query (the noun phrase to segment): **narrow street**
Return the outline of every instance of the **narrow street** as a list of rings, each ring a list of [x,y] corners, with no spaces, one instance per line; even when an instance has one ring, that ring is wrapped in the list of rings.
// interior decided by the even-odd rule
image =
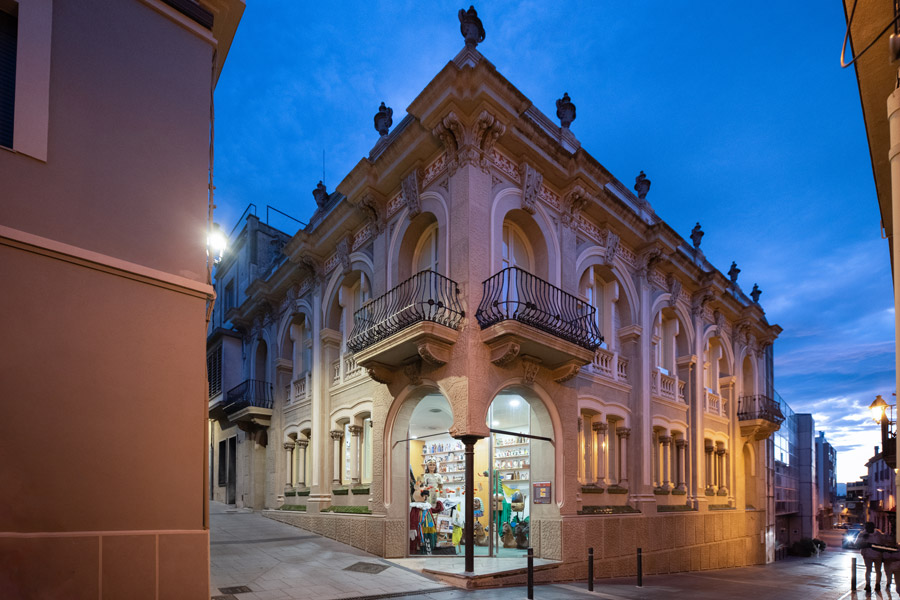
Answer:
[[[413,598],[422,600],[485,599],[517,599],[526,597],[526,587],[517,587],[468,591],[454,588],[427,576],[333,540],[265,518],[248,510],[237,510],[218,503],[211,503],[211,593],[214,600],[348,599]],[[644,586],[638,589],[634,578],[597,580],[594,592],[588,592],[585,581],[536,586],[534,599],[555,600],[587,598],[642,600],[673,597],[707,600],[726,598],[730,600],[780,600],[796,598],[830,600],[864,599],[864,569],[858,551],[841,549],[840,542],[843,532],[839,530],[820,535],[829,546],[819,557],[793,558],[763,566],[644,577]],[[858,558],[858,592],[850,592],[851,560]],[[900,593],[883,588],[871,598],[900,598]]]

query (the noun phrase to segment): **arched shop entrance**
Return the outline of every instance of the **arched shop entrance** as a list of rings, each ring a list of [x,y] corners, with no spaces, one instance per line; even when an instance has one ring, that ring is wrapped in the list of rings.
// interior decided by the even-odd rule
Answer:
[[[551,420],[546,408],[530,389],[507,388],[496,396],[487,412],[487,424],[491,431],[490,438],[478,440],[474,445],[472,491],[473,555],[478,556],[523,556],[531,544],[532,522],[559,514],[553,494],[555,455]],[[409,474],[409,556],[461,556],[465,554],[466,492],[467,487],[465,448],[463,441],[450,437],[449,430],[453,422],[450,405],[440,393],[424,395],[411,412],[406,442]]]

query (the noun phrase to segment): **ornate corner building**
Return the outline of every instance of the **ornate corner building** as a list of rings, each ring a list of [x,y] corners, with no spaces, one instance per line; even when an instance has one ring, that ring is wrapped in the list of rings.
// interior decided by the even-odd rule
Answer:
[[[392,130],[392,110],[382,104],[374,120],[380,139],[332,193],[320,184],[313,193],[318,207],[308,223],[291,237],[248,214],[235,230],[232,254],[219,265],[209,343],[212,498],[258,509],[288,508],[266,514],[387,557],[464,553],[456,531],[460,520],[474,519],[476,555],[520,555],[529,544],[537,556],[558,561],[553,578],[572,578],[592,546],[604,573],[628,573],[636,547],[643,548],[647,572],[681,571],[762,563],[773,560],[775,510],[766,477],[771,435],[784,419],[773,397],[772,345],[782,328],[767,323],[756,286],[749,296],[740,289],[736,264],[725,276],[704,258],[699,224],[688,242],[657,216],[647,199],[651,181],[641,171],[632,191],[584,150],[570,128],[576,107],[566,93],[557,103],[558,125],[504,78],[476,48],[485,33],[473,10],[459,15],[466,46],[418,95]],[[474,495],[473,512],[463,511],[467,485]]]

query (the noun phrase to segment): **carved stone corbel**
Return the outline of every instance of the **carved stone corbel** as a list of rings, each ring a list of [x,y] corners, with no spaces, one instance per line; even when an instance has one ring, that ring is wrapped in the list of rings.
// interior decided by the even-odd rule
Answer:
[[[451,111],[444,117],[432,131],[433,135],[439,138],[444,147],[446,148],[448,157],[447,164],[449,173],[453,174],[460,165],[458,155],[464,143],[464,132],[462,124],[455,113]]]
[[[340,239],[336,245],[336,251],[342,270],[342,275],[345,276],[351,272],[351,267],[350,254],[352,242],[352,237],[349,233]]]
[[[411,385],[421,385],[422,381],[421,376],[421,359],[415,359],[403,365],[403,371],[407,378],[408,378]]]
[[[543,180],[543,175],[527,163],[523,163],[520,168],[522,175],[522,204],[521,208],[530,214],[534,214],[536,210],[536,206]]]
[[[668,291],[670,295],[669,301],[669,305],[672,309],[675,307],[682,290],[682,285],[680,281],[671,274],[669,274],[666,282]]]
[[[576,229],[579,216],[583,209],[587,206],[589,199],[587,192],[580,185],[576,185],[567,193],[563,201],[563,212],[561,216],[561,220],[564,225]]]
[[[421,213],[421,205],[419,195],[419,177],[418,170],[414,170],[402,180],[402,194],[406,205],[409,210],[408,216],[410,221]]]
[[[490,153],[497,139],[506,132],[506,126],[499,121],[495,116],[485,110],[480,113],[473,129],[473,140],[474,146],[479,150],[480,165],[483,171],[488,172],[490,160]]]
[[[606,228],[604,238],[604,252],[603,257],[607,265],[612,265],[616,256],[620,242],[620,237],[615,233],[609,229]]]
[[[641,251],[638,256],[638,274],[641,279],[645,281],[649,281],[649,276],[653,268],[665,258],[661,245],[657,243],[653,243]]]
[[[393,381],[394,371],[385,365],[378,363],[371,363],[365,367],[369,376],[376,382],[384,384],[389,384]]]
[[[582,365],[576,362],[569,362],[553,370],[550,377],[556,382],[561,384],[575,377],[578,373]]]
[[[533,385],[536,376],[539,370],[541,360],[535,357],[524,355],[522,355],[521,360],[524,372],[523,375],[523,382],[528,385]]]
[[[381,233],[384,228],[384,219],[382,210],[380,204],[372,193],[366,193],[358,202],[357,207],[365,216],[367,220],[373,224],[376,235]]]
[[[695,293],[692,298],[692,306],[691,313],[694,318],[698,318],[702,316],[707,305],[715,299],[715,295],[708,289],[702,289]]]
[[[447,345],[432,341],[421,341],[417,347],[417,352],[423,361],[435,367],[439,367],[444,365],[450,360],[451,348]]]
[[[503,366],[509,363],[517,357],[520,351],[520,345],[514,342],[505,342],[491,348],[491,362],[498,366]]]

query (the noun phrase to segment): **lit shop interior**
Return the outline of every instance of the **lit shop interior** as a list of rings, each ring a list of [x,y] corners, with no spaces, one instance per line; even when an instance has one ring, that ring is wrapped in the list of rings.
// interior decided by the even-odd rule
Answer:
[[[553,514],[556,508],[552,487],[555,458],[549,416],[540,400],[529,401],[513,391],[504,391],[495,398],[488,412],[487,422],[492,434],[475,445],[474,480],[475,556],[523,556],[530,544],[530,525],[532,518]],[[465,459],[463,443],[451,437],[448,431],[453,422],[450,405],[441,394],[429,394],[420,401],[411,415],[408,444],[410,491],[409,511],[410,531],[409,555],[463,555],[465,551],[463,529],[465,522]]]

